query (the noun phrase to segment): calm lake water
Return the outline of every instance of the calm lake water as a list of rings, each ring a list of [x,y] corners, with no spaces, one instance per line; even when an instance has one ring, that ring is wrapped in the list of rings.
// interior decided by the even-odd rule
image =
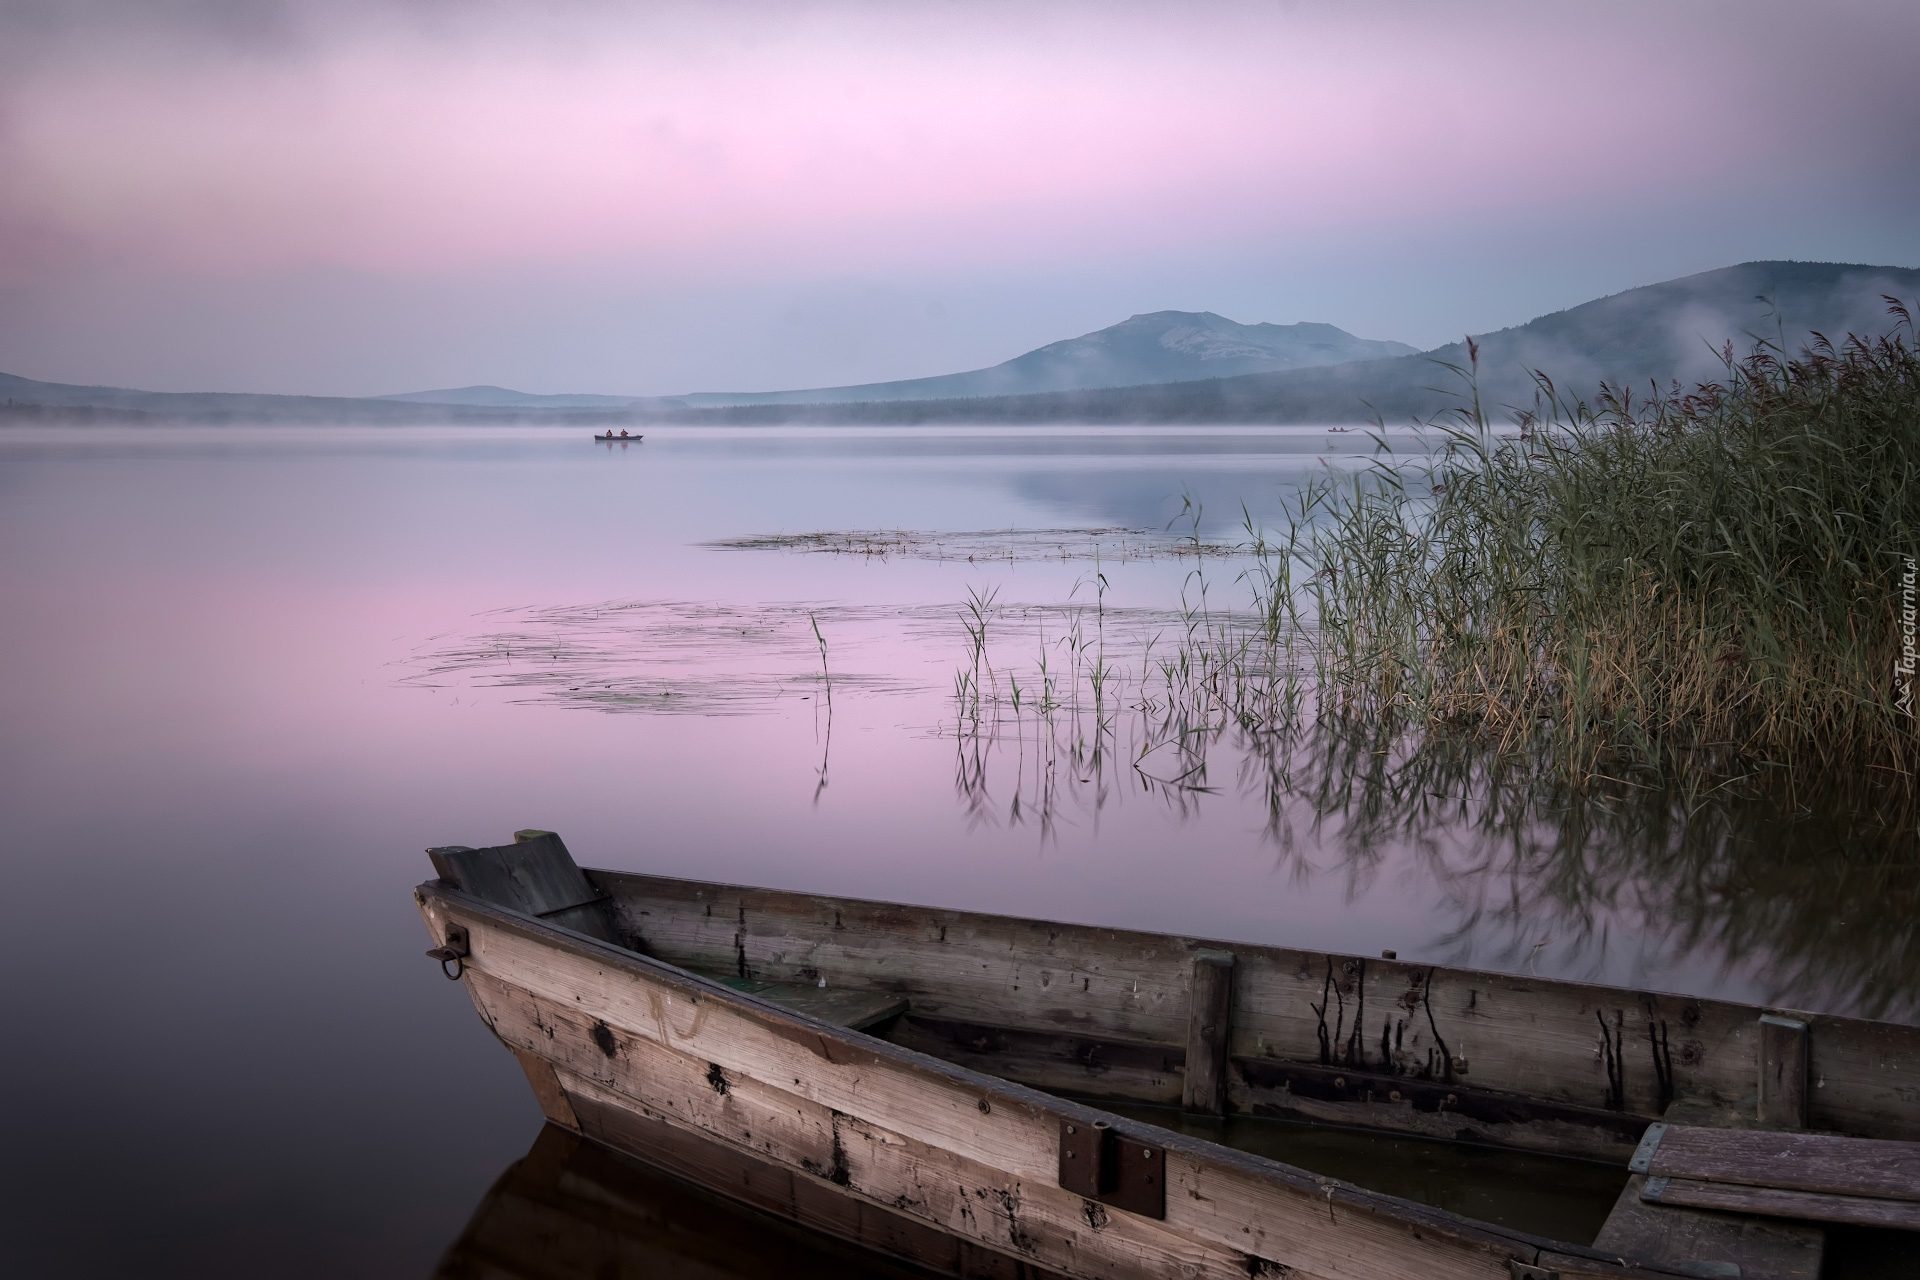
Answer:
[[[1479,765],[1376,757],[1368,745],[1309,735],[1275,757],[1225,733],[1169,744],[1129,699],[1188,609],[1243,606],[1242,557],[1174,555],[1174,533],[1227,545],[1243,513],[1270,524],[1302,478],[1370,443],[1317,430],[667,430],[609,449],[570,429],[10,431],[0,437],[0,688],[8,923],[0,938],[12,1024],[1,1135],[0,1251],[18,1275],[426,1275],[541,1125],[521,1074],[431,962],[408,889],[429,876],[425,846],[499,843],[524,826],[560,831],[582,864],[1425,960],[1901,1018],[1914,1010],[1919,880],[1910,848],[1832,814],[1603,797],[1583,807],[1490,808]],[[1122,676],[1097,758],[1063,672],[1097,643]],[[970,659],[968,600],[982,601],[995,713],[970,728],[954,690]],[[895,536],[829,540],[830,551],[708,543],[811,531]],[[1049,720],[1034,713],[1046,654],[1063,705]],[[1205,514],[1168,534],[1186,496]]]

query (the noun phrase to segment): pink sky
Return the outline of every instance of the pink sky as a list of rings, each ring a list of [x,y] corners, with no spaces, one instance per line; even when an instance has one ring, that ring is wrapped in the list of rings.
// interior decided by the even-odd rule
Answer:
[[[24,9],[0,41],[0,319],[0,369],[52,380],[364,394],[480,380],[545,390],[644,392],[807,385],[952,371],[1160,307],[1215,310],[1244,321],[1328,320],[1360,333],[1429,345],[1630,286],[1757,256],[1915,263],[1915,106],[1901,61],[1920,41],[1911,7],[1755,5],[1053,5],[666,6],[644,17],[594,3],[539,17],[416,6],[282,6],[235,26],[222,5]]]

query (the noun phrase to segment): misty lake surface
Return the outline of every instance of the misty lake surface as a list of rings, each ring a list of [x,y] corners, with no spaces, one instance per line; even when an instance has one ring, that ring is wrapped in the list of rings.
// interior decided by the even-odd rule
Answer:
[[[1094,643],[1137,682],[1192,611],[1243,608],[1238,523],[1274,524],[1303,477],[1372,448],[1367,436],[1310,429],[649,430],[643,444],[595,446],[584,430],[234,428],[12,430],[0,435],[6,929],[0,935],[9,1010],[0,1236],[9,1275],[426,1275],[541,1127],[522,1075],[431,961],[409,889],[429,876],[427,845],[501,843],[526,826],[559,831],[581,864],[1222,938],[1433,961],[1907,1020],[1914,1010],[1916,886],[1911,850],[1863,836],[1833,815],[1604,802],[1493,819],[1470,771],[1409,774],[1309,735],[1278,760],[1225,733],[1169,746],[1121,696],[1097,754],[1074,706],[1042,724],[1034,691]],[[997,709],[983,730],[955,701],[980,616]],[[845,535],[820,546],[716,542],[816,532]]]

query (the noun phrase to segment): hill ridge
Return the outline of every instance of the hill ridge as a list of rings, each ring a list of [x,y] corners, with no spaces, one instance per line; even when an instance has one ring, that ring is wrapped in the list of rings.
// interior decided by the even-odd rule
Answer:
[[[1188,368],[1215,358],[1224,372],[1172,381],[1021,393],[983,392],[892,399],[697,403],[697,397],[540,396],[487,385],[376,398],[296,396],[208,392],[172,393],[42,382],[0,373],[0,400],[36,411],[12,413],[14,420],[45,420],[47,410],[85,408],[91,421],[118,413],[132,420],[335,422],[679,422],[692,423],[854,422],[908,424],[937,422],[1036,423],[1348,423],[1430,417],[1460,403],[1447,391],[1444,364],[1468,364],[1464,340],[1425,352],[1232,374],[1232,345],[1267,330],[1283,331],[1296,346],[1327,331],[1353,343],[1368,343],[1328,324],[1241,325],[1211,312],[1144,312],[1103,330],[1033,350],[995,369],[1066,346],[1077,360],[1104,341],[1171,343],[1201,347],[1217,355],[1181,356]],[[1480,393],[1488,406],[1525,405],[1534,398],[1533,370],[1543,370],[1562,388],[1589,399],[1601,382],[1692,382],[1718,373],[1717,349],[1727,340],[1744,352],[1754,334],[1794,349],[1817,331],[1837,340],[1848,332],[1879,334],[1892,327],[1881,294],[1920,300],[1920,270],[1903,267],[1777,260],[1748,262],[1627,289],[1476,336],[1480,349]],[[933,383],[962,388],[973,372],[869,387]],[[506,400],[450,402],[423,398],[460,392],[497,394]]]
[[[771,392],[695,392],[670,398],[689,407],[821,403],[956,398],[1157,384],[1241,373],[1321,366],[1359,358],[1413,353],[1417,349],[1403,343],[1357,337],[1331,324],[1316,322],[1242,324],[1214,313],[1166,309],[1135,314],[1106,328],[1048,343],[989,367],[929,377]]]

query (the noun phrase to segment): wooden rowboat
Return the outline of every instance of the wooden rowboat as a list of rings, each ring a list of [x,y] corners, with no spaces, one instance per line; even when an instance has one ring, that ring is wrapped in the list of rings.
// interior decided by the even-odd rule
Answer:
[[[639,433],[628,435],[616,435],[610,433],[606,434],[594,434],[593,439],[597,442],[638,442],[643,439],[643,435]]]
[[[557,835],[527,830],[508,846],[429,850],[438,877],[415,891],[439,960],[521,1064],[552,1123],[804,1226],[952,1276],[1447,1278],[1818,1276],[1826,1221],[1920,1230],[1920,1028],[1685,997],[1424,965],[577,868]],[[1470,1219],[1103,1109],[1171,1105],[1201,1116],[1273,1116],[1617,1162],[1624,1188],[1595,1241],[1557,1241]]]

